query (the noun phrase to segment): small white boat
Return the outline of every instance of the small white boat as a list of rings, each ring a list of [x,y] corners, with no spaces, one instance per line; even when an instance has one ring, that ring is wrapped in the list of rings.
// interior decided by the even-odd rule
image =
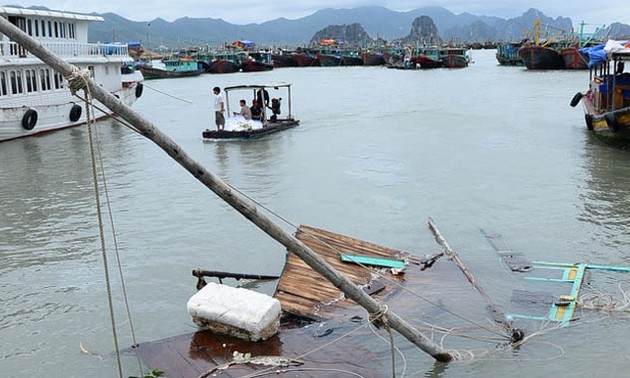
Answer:
[[[84,102],[72,95],[62,75],[43,62],[7,36],[0,35],[0,141],[8,140],[83,124],[87,121]],[[133,59],[129,56],[127,44],[117,44],[87,43],[88,23],[94,21],[103,21],[103,17],[63,12],[7,7],[0,7],[0,15],[39,42],[47,49],[68,62],[82,69],[88,69],[97,83],[116,96],[127,105],[132,105],[143,93],[143,75],[132,68]],[[94,119],[110,115],[95,109]],[[97,107],[106,111],[106,106]]]
[[[254,99],[261,106],[259,119],[247,120],[238,114],[227,118],[224,130],[206,130],[202,132],[202,140],[219,140],[226,139],[239,140],[254,139],[298,126],[300,121],[294,118],[292,113],[291,90],[291,84],[287,83],[272,84],[240,85],[224,88],[227,114],[234,114],[238,108],[230,106],[230,100],[237,96],[249,103]],[[286,104],[283,99],[282,95],[286,100]]]

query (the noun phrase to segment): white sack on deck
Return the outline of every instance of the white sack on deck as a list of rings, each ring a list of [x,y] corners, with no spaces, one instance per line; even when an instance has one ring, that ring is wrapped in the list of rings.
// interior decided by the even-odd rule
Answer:
[[[216,333],[225,334],[247,340],[255,341],[264,340],[276,334],[278,330],[281,310],[280,302],[276,299],[264,294],[241,288],[235,288],[225,285],[211,282],[191,297],[187,304],[188,311],[193,318],[193,322],[200,327],[208,328]]]
[[[224,129],[227,131],[240,131],[262,129],[263,127],[263,122],[256,120],[246,120],[242,115],[236,115],[227,119]]]

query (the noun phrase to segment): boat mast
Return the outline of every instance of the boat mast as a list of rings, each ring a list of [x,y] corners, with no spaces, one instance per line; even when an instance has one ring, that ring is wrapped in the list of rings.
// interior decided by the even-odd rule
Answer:
[[[207,187],[262,230],[298,256],[313,269],[323,276],[350,298],[366,309],[370,314],[379,317],[411,342],[440,362],[450,362],[454,357],[392,311],[383,311],[384,307],[347,278],[336,271],[320,257],[304,244],[265,215],[259,212],[256,206],[187,154],[184,150],[165,134],[92,80],[88,79],[86,85],[92,96],[135,127],[140,134],[151,140]],[[73,77],[75,67],[46,50],[40,43],[23,32],[4,18],[0,16],[0,31],[18,43],[67,78]]]

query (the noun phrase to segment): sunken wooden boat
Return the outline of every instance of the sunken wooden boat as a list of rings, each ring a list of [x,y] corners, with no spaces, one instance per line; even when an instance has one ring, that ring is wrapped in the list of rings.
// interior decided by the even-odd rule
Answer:
[[[291,83],[279,83],[278,84],[256,85],[243,85],[227,87],[224,89],[225,95],[227,114],[237,113],[238,103],[241,98],[249,102],[248,98],[255,100],[261,107],[261,112],[258,119],[245,119],[239,115],[235,115],[226,119],[226,124],[223,130],[206,130],[202,132],[202,140],[243,140],[256,139],[298,126],[300,121],[294,118],[292,111],[291,94]],[[231,107],[230,99],[236,97]]]
[[[315,377],[333,377],[347,371],[365,377],[384,377],[389,369],[389,358],[378,358],[373,346],[369,346],[369,341],[374,341],[375,337],[368,324],[374,321],[366,316],[365,310],[344,295],[341,291],[302,261],[293,251],[289,251],[273,297],[280,302],[283,312],[278,333],[263,341],[255,342],[203,329],[190,333],[152,342],[140,343],[135,349],[145,365],[163,371],[167,377],[177,378],[222,376],[220,377],[241,377],[250,374],[276,373],[280,369],[287,369],[288,376]],[[400,287],[422,287],[428,291],[445,283],[440,278],[445,274],[457,276],[457,268],[452,264],[444,264],[440,272],[429,269],[440,256],[427,260],[402,251],[318,228],[302,225],[295,234],[297,238],[373,298],[386,301],[398,310],[408,310],[417,313],[419,308],[428,308]],[[255,276],[234,274],[227,277],[219,272],[215,279],[256,279]],[[192,271],[198,281],[197,289],[204,286],[200,271]],[[407,267],[399,270],[392,269],[393,265]],[[216,277],[211,274],[202,274],[207,277]]]
[[[630,66],[630,46],[620,45],[608,54],[602,49],[593,48],[590,52],[590,59],[592,66],[590,70],[588,90],[584,93],[578,91],[569,104],[574,108],[581,100],[584,108],[587,129],[608,143],[625,147],[630,146],[630,73],[625,66]]]

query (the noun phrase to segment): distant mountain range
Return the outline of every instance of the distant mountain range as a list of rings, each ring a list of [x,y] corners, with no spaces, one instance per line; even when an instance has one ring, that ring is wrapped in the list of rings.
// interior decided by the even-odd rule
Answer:
[[[324,9],[305,17],[293,20],[281,18],[259,24],[237,25],[226,22],[221,19],[184,17],[171,22],[159,18],[144,22],[131,21],[113,13],[100,14],[106,22],[91,23],[88,37],[91,42],[130,41],[139,41],[151,49],[156,49],[160,46],[175,48],[191,46],[215,46],[241,39],[252,40],[260,46],[294,46],[307,44],[316,33],[329,26],[359,23],[372,39],[381,38],[388,40],[399,39],[407,36],[410,32],[413,21],[420,16],[429,16],[437,27],[439,35],[444,41],[454,40],[462,43],[485,42],[519,41],[531,34],[535,21],[539,17],[543,29],[552,35],[563,29],[568,34],[572,29],[579,30],[579,25],[573,25],[571,19],[563,17],[551,18],[546,16],[540,11],[532,8],[515,18],[507,19],[491,16],[480,16],[464,13],[457,15],[442,7],[424,7],[405,12],[393,11],[383,7],[359,7],[350,9]],[[600,35],[604,38],[630,35],[630,25],[614,23],[602,29]],[[31,8],[46,9],[41,7]]]

